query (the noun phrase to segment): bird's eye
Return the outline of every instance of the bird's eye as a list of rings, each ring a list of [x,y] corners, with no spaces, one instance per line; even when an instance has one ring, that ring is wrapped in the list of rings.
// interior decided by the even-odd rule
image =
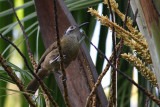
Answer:
[[[66,30],[65,34],[72,32],[76,27],[75,26],[71,26]]]
[[[71,30],[72,29],[75,27],[71,26]]]

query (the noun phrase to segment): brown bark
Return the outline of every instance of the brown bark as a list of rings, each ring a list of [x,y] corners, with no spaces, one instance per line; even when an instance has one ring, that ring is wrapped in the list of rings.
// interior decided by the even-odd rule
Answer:
[[[147,26],[149,30],[150,36],[152,36],[151,25],[152,22],[156,21],[157,25],[159,23],[159,19],[158,15],[155,10],[151,1],[152,0],[139,0],[144,14],[146,20]]]

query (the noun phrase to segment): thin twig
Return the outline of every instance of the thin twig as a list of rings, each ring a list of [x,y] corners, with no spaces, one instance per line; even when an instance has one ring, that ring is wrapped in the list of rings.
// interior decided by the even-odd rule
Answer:
[[[54,8],[55,20],[55,24],[56,28],[55,26],[56,30],[57,41],[58,51],[59,49],[60,62],[60,66],[62,73],[62,81],[64,92],[64,100],[67,106],[70,107],[71,107],[71,104],[68,97],[68,91],[66,81],[66,73],[64,67],[63,58],[61,46],[59,34],[58,25],[57,16],[58,18],[57,14],[56,1],[57,0],[53,0],[54,4]]]
[[[152,2],[152,4],[155,10],[159,17],[160,17],[160,14],[157,8],[156,7],[156,6],[153,0],[151,0]]]
[[[117,75],[115,70],[113,68],[111,74],[111,79],[112,91],[112,95],[111,95],[113,99],[113,103],[115,107],[117,106],[117,99],[116,101],[117,91],[116,93],[117,89],[116,91],[117,87],[117,76],[115,75]],[[112,30],[112,34],[113,46],[114,58],[113,65],[117,66],[116,65],[116,61],[117,57],[116,50],[116,40],[115,29],[113,26]],[[110,0],[108,0],[108,3],[111,16],[112,21],[114,24],[114,14],[113,14],[110,2]]]
[[[136,9],[136,11],[134,15],[133,24],[136,23],[136,19],[138,14],[138,9]]]
[[[12,8],[16,18],[20,26],[20,28],[21,28],[26,40],[27,50],[28,48],[29,53],[31,53],[31,50],[29,44],[28,46],[29,42],[27,36],[21,23],[16,13],[13,5],[10,0],[8,0],[9,3],[11,7]]]
[[[95,81],[94,83],[94,79],[88,64],[85,58],[83,61],[83,62],[86,67],[88,75],[89,75],[89,78],[90,82],[89,83],[91,84],[89,84],[91,91],[93,89]],[[92,106],[92,107],[96,107],[96,94],[94,94],[92,99],[93,100],[89,101],[89,105],[91,101],[92,103],[91,102]]]
[[[117,68],[121,67],[120,66],[120,64],[121,58],[120,58],[122,51],[123,45],[123,41],[124,43],[122,36],[120,41],[121,43],[119,51],[118,49],[118,53],[117,57],[118,55],[117,62]],[[125,29],[125,25],[126,27],[128,13],[130,4],[130,0],[128,0],[126,11],[125,17],[123,25],[124,30]]]
[[[104,70],[99,76],[95,84],[92,89],[90,94],[87,99],[86,104],[86,106],[84,107],[88,107],[90,103],[89,104],[90,100],[96,91],[98,87],[102,80],[102,79],[105,75],[110,67],[110,65],[108,62]],[[112,54],[109,60],[112,62],[113,62],[114,52],[112,52]],[[119,42],[116,47],[116,50],[118,50],[120,46],[120,42]]]
[[[46,106],[46,107],[50,107],[50,102],[48,97],[45,93],[41,87],[43,94],[45,100]]]
[[[50,101],[51,101],[54,106],[55,104],[55,107],[58,107],[58,105],[53,99],[50,93],[47,88],[43,82],[39,77],[39,76],[36,75],[30,67],[28,63],[26,58],[14,43],[13,43],[9,40],[7,38],[3,37],[4,36],[0,33],[1,38],[3,39],[12,45],[18,52],[22,57],[23,58],[27,68],[28,68],[31,73],[37,80],[40,85],[48,97]]]
[[[13,10],[15,16],[18,22],[23,33],[26,40],[26,44],[29,55],[29,57],[31,61],[34,68],[35,70],[37,67],[37,65],[32,53],[29,43],[28,37],[25,31],[23,26],[20,21],[17,15],[14,7],[10,0],[8,0],[8,1],[10,5]]]
[[[130,4],[130,0],[128,0],[126,11],[125,18],[123,25],[123,28],[125,28],[127,22],[127,18],[129,10]]]
[[[3,36],[0,32],[0,37],[6,41],[14,47],[22,57],[23,58],[27,68],[28,68],[30,72],[33,72],[28,63],[26,58],[22,53],[17,46],[8,39],[4,37]]]
[[[156,104],[160,105],[160,100],[158,99],[151,93],[141,86],[139,85],[127,75],[126,74],[122,72],[114,66],[111,62],[110,60],[109,62],[109,60],[102,51],[99,50],[89,39],[85,34],[85,36],[86,38],[89,43],[100,53],[102,57],[104,57],[110,65],[110,67],[111,65],[114,70],[115,68],[115,72],[116,71],[120,74],[130,82],[133,84],[139,89],[146,95],[152,99]],[[87,100],[91,100],[89,99],[93,96],[92,93],[93,93],[92,90],[90,94],[87,99]]]
[[[2,55],[0,53],[0,63],[4,69],[8,74],[11,78],[16,84],[20,90],[20,91],[25,92],[26,92],[26,93],[23,93],[24,96],[28,102],[32,107],[36,107],[36,106],[30,96],[26,94],[28,92],[26,90],[23,86],[22,83],[16,75],[14,75],[13,70],[11,67],[6,65],[5,62],[6,62]]]
[[[145,107],[148,107],[150,99],[148,96],[146,99]],[[150,91],[152,94],[153,86],[153,85],[151,84]]]
[[[111,93],[112,95],[112,89],[111,91],[112,87],[111,85],[110,89],[109,93],[110,91],[109,96],[109,100],[108,98],[109,102],[107,105],[107,107],[113,107],[113,99]]]

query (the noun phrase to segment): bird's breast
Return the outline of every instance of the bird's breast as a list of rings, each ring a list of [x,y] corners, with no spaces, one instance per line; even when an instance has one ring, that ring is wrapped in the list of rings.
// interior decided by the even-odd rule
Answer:
[[[66,42],[63,43],[63,41],[62,41],[61,45],[62,44],[62,50],[64,55],[66,55],[66,59],[70,59],[71,61],[75,59],[77,57],[79,50],[79,45],[77,37],[76,37],[72,36],[74,37],[69,37],[63,40]]]
[[[65,68],[69,65],[71,61],[75,60],[76,56],[77,57],[79,50],[79,45],[77,37],[66,37],[61,40],[61,45],[63,57],[64,66]],[[41,67],[52,71],[56,71],[60,69],[60,60],[58,48],[57,48],[53,50],[49,53],[48,54],[44,60]]]

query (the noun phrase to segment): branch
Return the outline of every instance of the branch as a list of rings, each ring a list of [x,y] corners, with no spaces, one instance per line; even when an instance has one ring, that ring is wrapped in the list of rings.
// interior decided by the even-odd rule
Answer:
[[[30,72],[33,72],[28,63],[26,58],[22,53],[17,46],[8,39],[4,37],[3,36],[0,32],[0,37],[6,41],[14,47],[22,57],[23,58],[27,68],[28,68]]]
[[[90,89],[92,90],[94,88],[94,84],[95,84],[94,79],[92,75],[91,70],[90,69],[86,59],[83,60],[84,65],[87,67],[87,70],[86,70],[89,76],[90,83],[89,83]],[[96,98],[97,98],[96,93],[93,93],[93,97],[91,101],[87,101],[88,102],[88,105],[91,105],[92,104],[92,107],[96,107]],[[98,81],[98,80],[97,80]],[[91,102],[92,101],[92,102]]]
[[[97,89],[102,80],[102,79],[105,75],[110,67],[110,65],[108,62],[104,70],[99,76],[95,84],[92,89],[91,93],[90,94],[90,99],[89,97],[87,98],[86,107],[90,106],[89,105],[89,101],[90,103],[91,96],[93,96]],[[112,52],[112,54],[109,60],[109,61],[113,62],[114,52]],[[120,42],[119,42],[116,47],[116,50],[118,50],[120,46]]]
[[[156,104],[160,105],[160,100],[158,99],[151,93],[141,86],[139,85],[127,75],[126,74],[122,72],[114,66],[111,62],[112,61],[108,61],[110,60],[105,56],[105,54],[98,49],[89,39],[86,35],[85,36],[87,40],[100,54],[103,58],[105,58],[110,65],[111,67],[112,65],[112,68],[120,74],[130,82],[133,84],[139,89],[146,95],[153,100]],[[91,93],[93,93],[92,90],[89,96],[88,95],[87,101],[91,99],[92,95]]]
[[[5,40],[13,46],[18,52],[22,57],[23,58],[25,63],[27,67],[30,71],[33,76],[35,77],[42,88],[47,96],[48,96],[49,99],[52,103],[54,105],[57,107],[58,107],[58,105],[53,99],[50,93],[47,88],[43,82],[39,77],[39,76],[36,75],[30,67],[28,63],[26,58],[14,43],[13,43],[9,40],[7,38],[3,37],[4,36],[0,33],[1,38]]]
[[[23,87],[22,83],[16,75],[14,75],[13,70],[11,67],[6,65],[5,62],[6,62],[2,55],[0,53],[0,63],[4,69],[8,74],[11,78],[16,84],[20,90],[20,91],[25,92],[27,92],[25,88]],[[23,94],[24,96],[28,102],[32,107],[36,107],[36,106],[31,98],[28,94],[24,93]]]
[[[149,107],[149,104],[150,98],[148,97],[146,98],[145,107]],[[153,86],[153,85],[151,84],[150,91],[152,94]]]
[[[134,15],[133,24],[137,23],[136,22],[137,17],[138,13],[138,9],[136,9],[136,11]]]
[[[120,41],[121,43],[120,48],[118,52],[117,66],[118,69],[120,66],[120,60],[121,62],[120,56],[122,52],[123,44],[124,42],[122,36]],[[125,19],[124,20],[123,27],[125,30],[125,25],[126,27],[128,13],[130,4],[130,0],[128,0],[126,11]]]
[[[117,85],[117,78],[116,74],[117,76],[116,71],[113,70],[115,69],[112,69],[111,74],[111,83],[112,87],[111,91],[112,89],[111,98],[113,98],[112,101],[113,99],[113,103],[115,107],[117,106],[117,99],[116,101],[117,91],[116,93],[117,89],[116,91],[117,87],[116,89]],[[117,66],[116,65],[116,61],[117,57],[116,52],[116,42],[115,29],[116,28],[112,27],[112,34],[113,46],[114,58],[113,65]],[[114,23],[114,15],[111,8],[110,0],[108,0],[109,10],[111,14],[111,18],[113,23]],[[110,104],[110,101],[109,102]]]
[[[29,43],[28,37],[25,31],[23,26],[20,21],[15,11],[15,9],[13,5],[10,0],[8,0],[9,3],[11,7],[12,8],[16,18],[18,22],[23,33],[26,40],[26,44],[29,55],[29,57],[31,61],[34,68],[35,70],[37,67],[37,65],[35,61],[32,53],[31,50]]]
[[[125,19],[123,24],[123,28],[125,28],[127,22],[127,18],[129,10],[130,4],[130,0],[128,0],[126,11]]]
[[[63,58],[61,46],[59,34],[58,23],[57,18],[58,16],[57,15],[56,0],[53,0],[54,4],[54,9],[55,23],[56,29],[57,43],[58,48],[59,52],[60,60],[60,67],[62,71],[62,81],[64,92],[64,100],[67,106],[70,107],[71,107],[71,104],[68,97],[68,93],[66,81],[66,73],[64,67]]]

